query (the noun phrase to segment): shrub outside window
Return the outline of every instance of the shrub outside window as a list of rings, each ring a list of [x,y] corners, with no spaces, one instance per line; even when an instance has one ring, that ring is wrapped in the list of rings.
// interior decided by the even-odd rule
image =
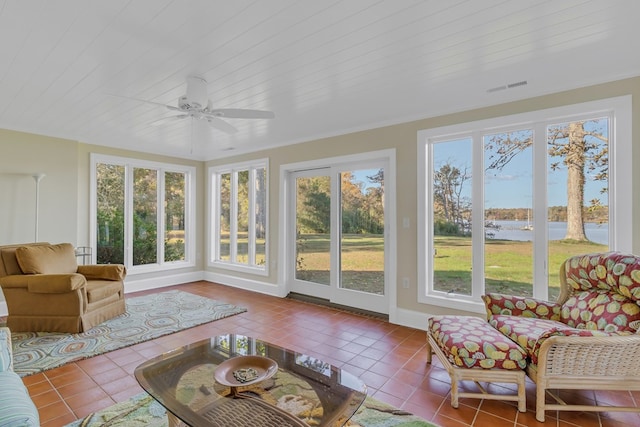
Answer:
[[[110,156],[92,155],[91,202],[91,216],[92,242],[97,264],[121,263],[128,267],[132,273],[190,266],[195,265],[193,228],[194,202],[192,181],[195,175],[195,168]]]

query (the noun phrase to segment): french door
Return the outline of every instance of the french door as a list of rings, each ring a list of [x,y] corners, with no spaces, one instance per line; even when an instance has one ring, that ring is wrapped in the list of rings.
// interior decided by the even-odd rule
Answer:
[[[388,271],[389,247],[386,233],[388,226],[385,192],[385,173],[388,161],[357,162],[311,169],[293,171],[289,174],[288,211],[289,240],[288,273],[289,290],[298,293],[328,300],[335,303],[381,313],[388,313]]]

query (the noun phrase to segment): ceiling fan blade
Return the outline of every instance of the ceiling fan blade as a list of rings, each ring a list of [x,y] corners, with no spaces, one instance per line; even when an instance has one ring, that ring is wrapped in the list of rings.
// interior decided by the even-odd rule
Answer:
[[[167,123],[176,121],[189,117],[189,115],[187,114],[180,114],[180,115],[164,117],[153,121],[149,123],[149,125],[154,126],[159,126]]]
[[[232,118],[253,119],[271,119],[275,118],[275,114],[271,111],[260,110],[246,109],[233,109],[212,109],[209,113],[216,117]]]
[[[228,134],[233,134],[238,131],[235,127],[225,121],[220,119],[216,117],[205,117],[204,119],[209,123],[211,127],[212,127]]]
[[[124,96],[120,95],[110,94],[107,93],[108,96],[124,99],[139,102],[148,104],[162,107],[170,110],[179,111],[183,111],[178,108],[173,106],[146,100],[142,99]]]

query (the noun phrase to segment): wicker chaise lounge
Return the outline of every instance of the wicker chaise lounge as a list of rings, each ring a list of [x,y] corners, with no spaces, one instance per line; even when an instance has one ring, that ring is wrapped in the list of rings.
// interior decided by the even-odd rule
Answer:
[[[559,398],[556,390],[640,390],[640,336],[638,332],[640,325],[640,257],[614,252],[575,256],[565,261],[560,270],[561,292],[557,302],[548,302],[529,298],[491,294],[483,296],[487,309],[489,324],[519,344],[529,355],[526,373],[536,384],[536,419],[544,421],[546,410],[599,411],[640,411],[638,407],[617,407],[593,404],[571,405]]]

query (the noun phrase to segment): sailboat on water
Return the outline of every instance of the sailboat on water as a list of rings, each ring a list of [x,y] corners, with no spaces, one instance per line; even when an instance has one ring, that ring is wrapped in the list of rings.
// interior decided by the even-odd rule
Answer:
[[[530,209],[527,209],[527,223],[525,226],[521,227],[521,230],[531,231],[533,230],[533,226],[530,221]]]

